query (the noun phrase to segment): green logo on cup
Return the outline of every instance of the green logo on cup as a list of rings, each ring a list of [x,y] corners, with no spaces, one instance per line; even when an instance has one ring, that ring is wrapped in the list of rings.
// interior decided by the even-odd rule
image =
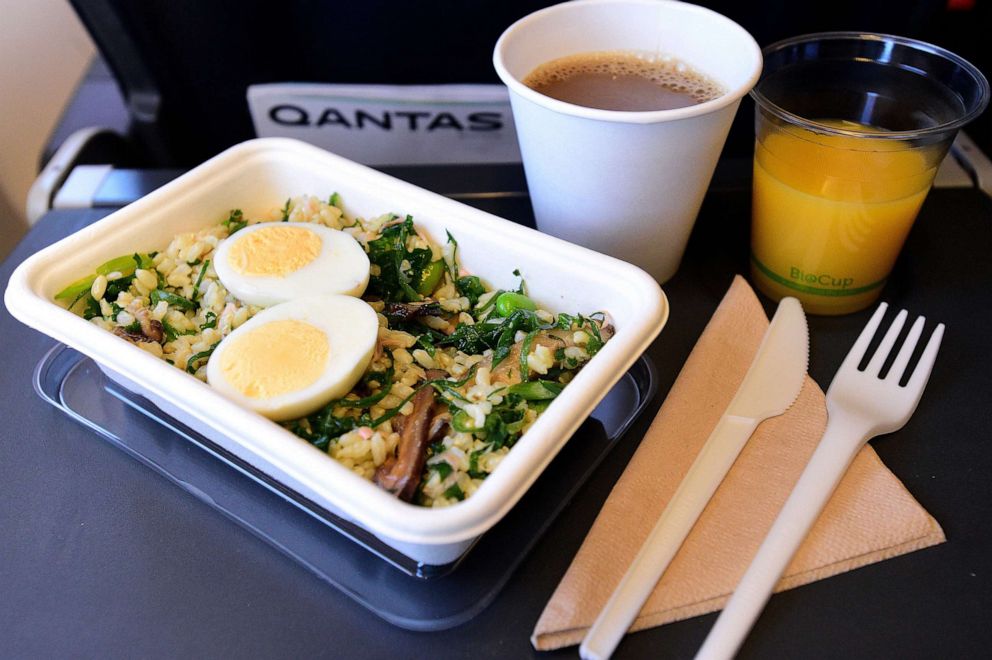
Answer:
[[[797,267],[791,266],[788,277],[773,271],[759,260],[752,254],[751,259],[758,271],[776,283],[793,290],[815,295],[836,297],[841,296],[853,296],[869,292],[884,285],[885,279],[867,285],[854,287],[855,279],[838,277],[830,274],[807,273]]]
[[[835,277],[829,274],[820,274],[806,273],[793,265],[790,269],[790,278],[797,282],[813,285],[829,286],[835,288],[846,289],[854,283],[854,278],[841,278]]]

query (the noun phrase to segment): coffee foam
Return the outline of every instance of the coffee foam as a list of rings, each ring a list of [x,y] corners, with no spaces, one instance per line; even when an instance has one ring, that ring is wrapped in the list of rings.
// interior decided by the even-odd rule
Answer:
[[[547,62],[537,67],[522,80],[523,84],[538,91],[543,87],[582,74],[605,74],[615,76],[636,76],[644,78],[673,91],[690,95],[698,104],[720,97],[725,91],[719,84],[675,57],[650,55],[631,51],[597,51],[566,56]]]

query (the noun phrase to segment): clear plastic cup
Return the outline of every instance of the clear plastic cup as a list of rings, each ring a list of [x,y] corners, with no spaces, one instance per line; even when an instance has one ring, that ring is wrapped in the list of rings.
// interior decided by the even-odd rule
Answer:
[[[989,100],[989,83],[973,65],[945,49],[916,40],[881,34],[835,32],[806,35],[779,42],[764,49],[765,67],[761,78],[751,94],[757,104],[751,251],[752,278],[759,289],[774,300],[789,295],[799,297],[808,313],[841,315],[867,307],[877,299],[957,130],[983,111]]]

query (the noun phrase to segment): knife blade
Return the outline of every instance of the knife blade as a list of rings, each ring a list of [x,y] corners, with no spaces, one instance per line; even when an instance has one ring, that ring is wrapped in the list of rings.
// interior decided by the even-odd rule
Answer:
[[[783,413],[794,403],[802,388],[808,367],[809,345],[806,318],[798,299],[783,298],[736,393],[621,581],[580,645],[580,656],[587,660],[609,658],[685,540],[708,503],[760,422]]]

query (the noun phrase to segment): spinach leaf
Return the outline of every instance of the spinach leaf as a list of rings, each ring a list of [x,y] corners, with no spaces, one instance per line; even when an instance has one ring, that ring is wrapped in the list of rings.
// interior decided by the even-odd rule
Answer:
[[[516,331],[524,331],[529,333],[540,329],[540,322],[535,313],[529,310],[517,309],[501,325],[502,329],[493,352],[492,367],[496,367],[510,352],[515,341]]]
[[[309,424],[309,430],[298,421],[290,429],[293,433],[309,442],[319,449],[326,451],[330,445],[331,441],[356,428],[360,425],[361,420],[349,416],[337,418],[332,414],[332,410],[329,406],[306,418]]]
[[[479,297],[486,293],[485,288],[478,276],[469,275],[461,277],[455,280],[455,286],[460,296],[464,296],[468,298],[471,306],[473,307],[477,304]]]
[[[453,346],[458,350],[470,355],[481,353],[495,344],[498,338],[499,324],[477,323],[479,324],[460,324],[452,334],[435,342],[435,346]]]
[[[132,274],[110,281],[107,286],[103,298],[109,302],[112,302],[117,300],[119,293],[129,290],[131,284],[136,277]]]
[[[370,277],[368,292],[388,302],[413,302],[421,300],[421,296],[414,287],[424,280],[424,272],[430,265],[432,258],[432,251],[427,248],[406,249],[407,240],[414,232],[412,216],[407,215],[404,221],[389,226],[383,229],[379,238],[367,244],[368,255],[371,263],[378,266],[379,273]]]
[[[102,312],[98,301],[88,294],[86,297],[85,307],[83,311],[83,319],[89,320],[96,317],[101,316]]]
[[[517,330],[529,332],[540,329],[540,322],[534,312],[521,309],[513,312],[510,316],[495,322],[482,322],[474,324],[460,324],[453,333],[435,342],[435,346],[452,346],[467,354],[479,354],[488,349],[493,349],[492,367],[494,367],[508,355],[512,348]]]

